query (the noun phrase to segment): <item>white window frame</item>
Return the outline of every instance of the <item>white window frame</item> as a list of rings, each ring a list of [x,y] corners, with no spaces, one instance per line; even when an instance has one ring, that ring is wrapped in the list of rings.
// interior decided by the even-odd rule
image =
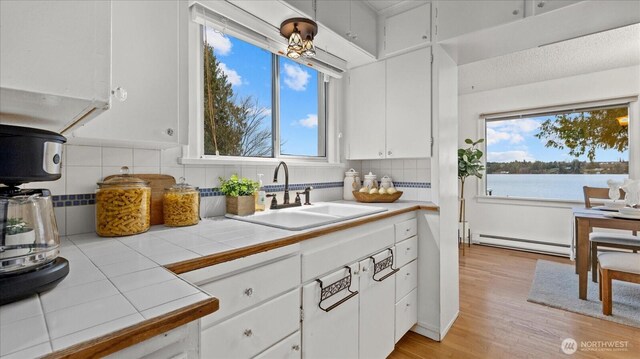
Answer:
[[[183,146],[183,154],[179,164],[213,164],[217,163],[270,164],[285,160],[290,164],[296,165],[331,166],[341,165],[337,139],[338,135],[336,118],[338,112],[335,102],[339,85],[341,63],[334,67],[330,64],[316,63],[317,61],[310,63],[312,69],[318,71],[318,91],[319,97],[318,116],[319,120],[318,139],[324,147],[324,156],[306,156],[284,155],[280,153],[279,110],[279,97],[272,93],[273,112],[272,123],[273,157],[216,156],[204,154],[204,119],[203,94],[204,83],[203,68],[202,26],[206,25],[266,50],[280,57],[282,53],[284,37],[280,43],[267,36],[256,33],[253,29],[269,30],[261,20],[244,19],[248,22],[253,22],[246,32],[241,32],[244,27],[225,17],[238,11],[224,2],[207,2],[206,11],[212,11],[211,6],[216,5],[215,14],[225,22],[208,19],[204,24],[191,20],[188,25],[189,29],[189,138],[188,145]],[[272,91],[277,91],[280,79],[276,78],[278,61],[272,61],[274,68],[272,69],[274,85]],[[245,17],[251,14],[243,13],[235,17]],[[193,6],[199,6],[202,10],[202,5],[194,2]],[[303,66],[308,65],[300,61],[296,61]],[[325,59],[332,55],[322,54]],[[225,16],[217,14],[225,12]]]
[[[478,138],[486,138],[486,125],[488,121],[528,118],[553,113],[571,111],[578,112],[598,108],[627,106],[629,117],[628,131],[629,135],[629,178],[640,179],[640,105],[638,101],[638,95],[625,96],[627,97],[582,102],[570,104],[554,105],[546,107],[487,113],[479,114]],[[569,208],[583,202],[579,200],[574,200],[528,197],[498,196],[488,196],[486,192],[486,173],[477,182],[477,193],[476,200],[481,203],[534,205],[536,206]],[[483,163],[486,169],[487,159],[487,141],[484,141],[479,148],[484,152]]]

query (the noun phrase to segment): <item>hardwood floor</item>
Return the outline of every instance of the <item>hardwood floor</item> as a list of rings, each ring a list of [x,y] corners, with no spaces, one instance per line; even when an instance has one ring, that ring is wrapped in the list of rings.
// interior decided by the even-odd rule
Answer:
[[[537,258],[564,263],[572,263],[567,259],[557,257],[475,245],[460,258],[460,315],[443,341],[437,342],[410,332],[399,341],[390,357],[394,359],[417,358],[531,358],[537,359],[566,357],[575,358],[640,358],[640,329],[532,303],[526,301],[533,277]],[[574,355],[566,355],[561,350],[561,343],[566,338],[574,338],[580,347],[580,341],[627,341],[628,350],[615,352],[578,350]]]

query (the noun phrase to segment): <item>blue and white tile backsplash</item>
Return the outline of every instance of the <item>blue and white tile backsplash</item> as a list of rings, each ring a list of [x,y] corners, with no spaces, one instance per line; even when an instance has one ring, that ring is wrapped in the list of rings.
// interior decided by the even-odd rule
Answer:
[[[278,193],[281,202],[284,178],[282,173],[278,184],[268,183],[276,166],[270,165],[191,165],[181,165],[176,161],[181,154],[181,148],[157,150],[89,146],[64,145],[62,177],[59,181],[28,183],[25,187],[50,189],[53,196],[54,207],[60,234],[65,235],[93,232],[95,225],[95,191],[98,183],[106,176],[119,173],[122,166],[128,166],[131,173],[153,173],[173,175],[176,179],[184,176],[188,183],[199,188],[203,197],[201,203],[201,212],[204,217],[224,215],[224,205],[224,198],[217,189],[219,177],[228,178],[232,173],[257,180],[257,173],[264,174],[263,180],[267,191]],[[419,160],[391,160],[351,161],[343,166],[289,166],[290,190],[299,191],[308,186],[315,187],[311,197],[313,202],[329,201],[342,199],[342,185],[345,171],[352,167],[361,173],[361,178],[370,171],[381,177],[387,175],[391,177],[395,185],[404,191],[403,199],[414,200],[430,200],[430,159]]]

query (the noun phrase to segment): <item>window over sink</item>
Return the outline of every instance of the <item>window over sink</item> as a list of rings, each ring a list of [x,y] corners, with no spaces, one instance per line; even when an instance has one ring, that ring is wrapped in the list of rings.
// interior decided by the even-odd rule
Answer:
[[[201,28],[202,78],[202,99],[201,104],[204,129],[201,153],[207,158],[215,158],[219,156],[228,156],[262,158],[284,158],[289,157],[326,158],[326,126],[325,95],[328,85],[323,79],[323,74],[315,69],[293,61],[254,44],[204,24]]]

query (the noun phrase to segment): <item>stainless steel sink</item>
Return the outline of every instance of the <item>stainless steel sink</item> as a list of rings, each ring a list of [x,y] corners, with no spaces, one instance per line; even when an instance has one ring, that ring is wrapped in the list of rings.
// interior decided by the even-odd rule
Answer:
[[[387,208],[347,204],[323,202],[309,206],[305,206],[276,210],[271,210],[247,216],[240,216],[227,214],[226,217],[242,221],[283,229],[297,231],[352,219],[381,212],[387,211]]]

